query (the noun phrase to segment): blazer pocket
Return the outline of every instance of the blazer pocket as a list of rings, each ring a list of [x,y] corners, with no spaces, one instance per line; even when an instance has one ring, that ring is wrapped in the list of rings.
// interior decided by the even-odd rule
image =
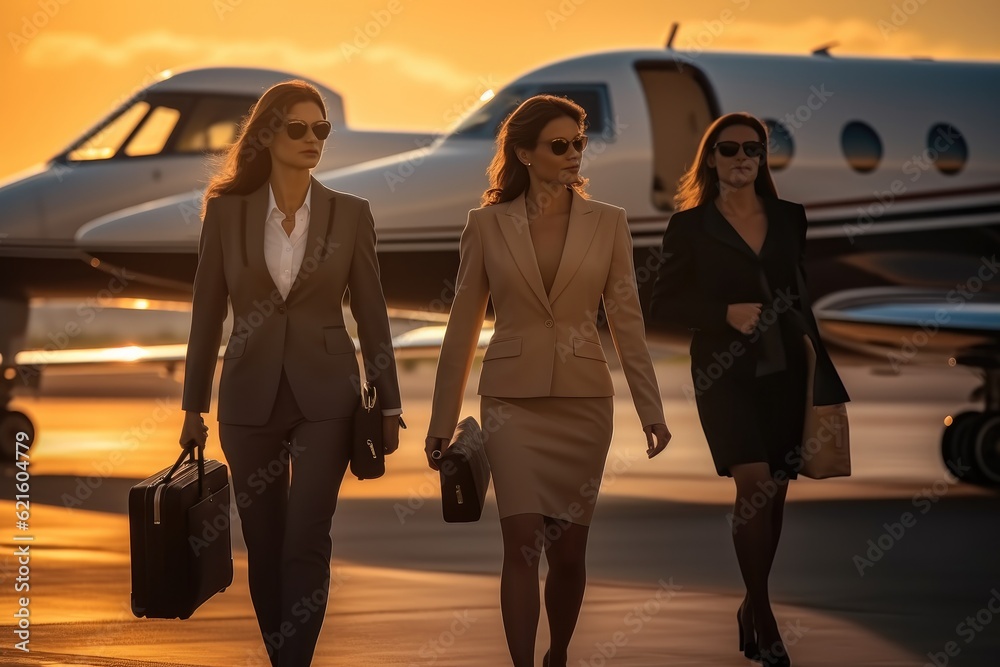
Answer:
[[[521,337],[516,337],[497,340],[491,340],[484,356],[484,361],[493,359],[519,356],[521,353]]]
[[[355,354],[356,350],[353,342],[347,332],[345,327],[341,326],[324,328],[325,347],[328,354]]]
[[[575,356],[601,361],[607,363],[601,343],[579,338],[573,338],[573,348]]]
[[[240,357],[244,354],[246,345],[246,337],[242,336],[231,336],[228,341],[224,355],[224,359],[228,359]]]

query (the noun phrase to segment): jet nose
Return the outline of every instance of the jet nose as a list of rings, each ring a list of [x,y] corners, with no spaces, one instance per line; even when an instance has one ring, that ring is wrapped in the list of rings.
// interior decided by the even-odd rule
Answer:
[[[200,209],[201,192],[178,195],[122,210],[96,219],[82,226],[76,234],[75,240],[78,248],[91,255],[98,257],[104,252],[140,251],[154,248],[161,251],[186,252],[197,251],[201,227]]]
[[[41,193],[45,190],[50,180],[45,169],[34,169],[15,175],[0,186],[0,243],[6,244],[48,238],[44,225]]]

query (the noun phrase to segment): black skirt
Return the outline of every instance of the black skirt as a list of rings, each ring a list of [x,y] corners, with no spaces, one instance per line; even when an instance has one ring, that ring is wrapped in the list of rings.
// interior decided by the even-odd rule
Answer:
[[[723,372],[704,389],[699,388],[696,398],[699,416],[719,476],[731,476],[730,466],[743,463],[768,462],[773,477],[781,471],[787,479],[795,479],[801,463],[799,452],[804,424],[807,370],[804,344],[798,327],[788,321],[781,321],[782,338],[785,355],[784,370],[758,376],[735,372]],[[700,370],[692,366],[692,374]]]

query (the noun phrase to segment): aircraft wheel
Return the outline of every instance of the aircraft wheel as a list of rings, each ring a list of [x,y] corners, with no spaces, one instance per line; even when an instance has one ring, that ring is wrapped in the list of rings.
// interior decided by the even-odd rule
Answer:
[[[961,413],[954,417],[951,424],[946,427],[942,435],[941,446],[942,459],[947,468],[957,479],[964,480],[968,475],[968,467],[972,462],[962,455],[961,439],[957,435],[968,428],[963,425],[983,413],[972,411]]]
[[[18,433],[23,432],[27,434],[29,446],[34,442],[35,432],[33,423],[29,417],[20,411],[2,411],[0,415],[0,452],[3,458],[2,464],[8,464],[16,462]],[[23,446],[20,451],[25,452]]]
[[[978,427],[974,436],[973,447],[974,460],[983,482],[992,486],[1000,486],[1000,412],[991,412],[985,414],[979,422]]]

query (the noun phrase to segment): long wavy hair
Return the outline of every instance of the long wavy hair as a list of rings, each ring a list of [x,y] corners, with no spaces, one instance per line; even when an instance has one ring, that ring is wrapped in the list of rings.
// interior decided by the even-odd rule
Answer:
[[[481,204],[485,206],[513,200],[527,191],[530,181],[528,169],[516,156],[517,148],[535,149],[542,129],[551,121],[566,115],[578,124],[581,134],[585,130],[586,112],[581,106],[569,99],[546,94],[534,96],[524,101],[503,121],[496,139],[496,151],[487,171],[490,185],[481,197]],[[583,178],[571,186],[583,197],[589,197],[585,190],[589,179]]]
[[[716,169],[708,165],[708,158],[722,131],[729,127],[739,125],[747,126],[754,130],[765,147],[768,145],[768,136],[766,128],[757,118],[747,112],[737,112],[724,115],[714,121],[707,129],[699,145],[693,165],[681,177],[677,193],[674,198],[676,211],[680,211],[702,205],[714,199],[719,193],[719,179]],[[754,185],[755,193],[764,196],[777,197],[777,191],[770,173],[766,153],[760,161]]]
[[[220,195],[231,194],[245,195],[255,191],[267,181],[270,175],[272,163],[270,151],[267,147],[274,135],[283,130],[289,109],[300,102],[315,102],[321,110],[323,117],[327,118],[327,109],[321,94],[314,86],[304,80],[289,80],[274,85],[264,92],[241,123],[237,139],[221,157],[219,166],[206,187],[202,207],[203,217],[209,200]]]

